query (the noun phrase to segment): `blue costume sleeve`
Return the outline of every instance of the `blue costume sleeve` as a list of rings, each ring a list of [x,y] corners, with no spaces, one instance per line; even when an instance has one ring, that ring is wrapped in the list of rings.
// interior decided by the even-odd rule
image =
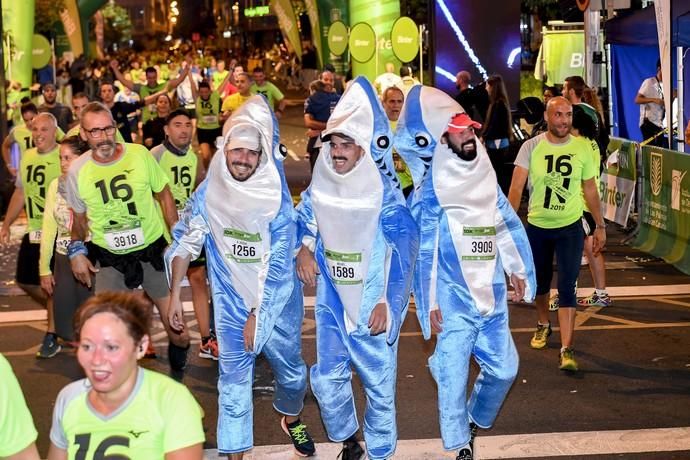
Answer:
[[[413,268],[417,255],[419,243],[418,229],[408,209],[402,204],[383,208],[381,215],[381,224],[384,237],[392,251],[386,293],[388,304],[392,318],[391,326],[387,338],[388,343],[392,344],[397,340],[408,305],[413,275]]]
[[[293,291],[296,287],[293,280],[295,269],[293,252],[295,245],[295,228],[294,211],[288,207],[284,212],[280,212],[276,218],[270,223],[269,229],[271,236],[271,251],[258,315],[260,319],[257,323],[257,328],[255,334],[255,353],[259,354],[274,328],[278,316],[290,298]]]
[[[422,199],[414,204],[412,211],[416,221],[420,223],[419,228],[419,253],[415,266],[414,287],[416,311],[424,337],[427,341],[431,337],[430,312],[435,306],[436,302],[437,274],[437,257],[439,241],[439,225],[441,218],[441,209],[433,195],[433,189],[426,184],[422,191]]]
[[[509,276],[515,274],[526,282],[524,300],[532,303],[536,290],[536,278],[531,248],[523,224],[504,195],[499,188],[497,196],[497,203],[496,242],[504,270]]]
[[[183,257],[190,256],[192,261],[198,257],[202,250],[206,239],[206,235],[210,232],[206,219],[203,212],[203,204],[205,200],[207,185],[205,180],[192,195],[187,202],[181,217],[172,230],[172,242],[164,254],[165,266],[169,285],[170,283],[172,274],[171,269],[173,260],[176,256]]]

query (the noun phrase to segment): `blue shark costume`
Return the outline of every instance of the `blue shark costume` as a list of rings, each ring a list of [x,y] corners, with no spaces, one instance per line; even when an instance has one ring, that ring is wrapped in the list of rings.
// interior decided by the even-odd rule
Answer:
[[[243,182],[236,181],[227,169],[224,148],[220,148],[212,160],[206,178],[188,202],[182,218],[173,229],[173,242],[166,253],[166,266],[170,275],[172,261],[175,256],[196,258],[205,245],[209,280],[215,309],[215,324],[219,347],[219,410],[217,440],[219,452],[225,454],[245,451],[253,447],[252,385],[255,357],[263,351],[274,372],[276,383],[273,407],[283,415],[297,415],[301,412],[306,389],[306,368],[301,355],[301,326],[303,319],[303,296],[294,270],[294,250],[296,243],[296,225],[294,208],[283,170],[284,146],[279,144],[278,124],[264,97],[258,95],[250,98],[230,117],[228,133],[224,137],[224,145],[230,141],[236,129],[251,127],[258,128],[262,153],[255,173]],[[254,350],[248,353],[244,350],[243,331],[249,312],[254,309],[256,318]]]
[[[317,361],[310,371],[311,387],[319,403],[322,418],[330,439],[335,442],[344,441],[357,432],[358,425],[351,383],[352,376],[351,365],[356,370],[364,387],[367,401],[363,430],[369,459],[383,459],[394,455],[397,438],[395,395],[397,368],[397,340],[407,309],[418,242],[418,230],[407,208],[394,170],[391,152],[392,136],[387,118],[372,86],[364,77],[358,77],[350,85],[333,111],[323,135],[342,134],[350,136],[365,153],[351,171],[341,175],[333,170],[330,143],[325,141],[314,169],[311,185],[302,195],[302,201],[298,208],[300,229],[304,234],[302,242],[313,251],[319,268],[315,313],[317,337]],[[387,308],[387,332],[372,336],[367,325],[374,307],[383,302]]]
[[[420,250],[415,269],[414,293],[417,313],[425,339],[430,339],[430,311],[440,307],[443,320],[435,351],[429,360],[430,369],[438,387],[441,432],[444,448],[448,450],[460,449],[471,441],[470,422],[484,429],[492,425],[517,373],[519,359],[509,329],[505,273],[514,275],[526,281],[524,300],[532,301],[535,290],[535,276],[531,252],[524,228],[497,184],[496,177],[485,149],[476,137],[477,156],[471,161],[462,159],[440,140],[453,116],[464,111],[454,100],[440,90],[424,86],[416,86],[408,93],[397,126],[395,147],[411,169],[416,193],[409,199],[412,213],[420,228]],[[471,355],[478,363],[481,370],[468,401],[466,393]]]

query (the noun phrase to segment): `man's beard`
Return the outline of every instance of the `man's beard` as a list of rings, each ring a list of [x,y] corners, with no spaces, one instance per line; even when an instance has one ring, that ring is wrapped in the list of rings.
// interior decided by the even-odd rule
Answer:
[[[91,146],[94,153],[103,159],[109,159],[113,157],[115,153],[116,145],[115,141],[109,139],[98,142]]]
[[[474,160],[477,156],[476,140],[474,138],[465,142],[459,147],[453,142],[449,139],[447,139],[447,143],[450,149],[461,159],[465,161],[470,161]]]

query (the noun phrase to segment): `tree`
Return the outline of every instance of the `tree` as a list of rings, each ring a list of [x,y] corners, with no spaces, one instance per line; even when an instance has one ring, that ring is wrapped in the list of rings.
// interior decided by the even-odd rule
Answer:
[[[101,10],[104,21],[104,39],[106,47],[128,41],[132,39],[132,32],[133,26],[127,10],[116,4],[111,0]]]
[[[64,0],[35,0],[35,11],[34,28],[35,32],[43,35],[47,37],[55,37],[55,24],[62,22],[59,15],[61,11],[65,9],[65,5]]]

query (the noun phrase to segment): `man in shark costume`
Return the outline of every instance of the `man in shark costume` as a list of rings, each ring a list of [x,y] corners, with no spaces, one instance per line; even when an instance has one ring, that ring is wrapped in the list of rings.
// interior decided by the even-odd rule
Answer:
[[[323,135],[324,143],[315,167],[311,185],[303,194],[298,211],[303,246],[298,257],[298,275],[308,284],[318,281],[315,314],[317,337],[317,362],[310,371],[312,389],[319,403],[323,421],[331,440],[344,443],[342,459],[359,459],[364,454],[355,437],[358,427],[351,382],[353,366],[360,378],[367,398],[363,430],[369,459],[390,459],[396,448],[395,392],[397,368],[397,338],[407,310],[414,261],[416,257],[418,230],[407,208],[395,174],[391,153],[391,133],[388,120],[374,89],[364,77],[358,77],[351,84],[333,111]]]
[[[416,190],[410,202],[412,213],[420,228],[420,250],[415,269],[414,293],[417,313],[425,339],[429,339],[432,331],[438,334],[436,350],[429,360],[430,369],[438,387],[441,431],[444,449],[458,451],[457,460],[473,459],[473,442],[478,428],[491,428],[517,373],[519,358],[510,333],[505,275],[509,276],[515,291],[512,300],[532,301],[535,290],[535,277],[531,250],[522,224],[498,186],[495,175],[485,149],[473,132],[480,125],[472,120],[454,100],[438,89],[417,85],[409,92],[398,122],[395,147],[411,169]],[[481,370],[468,401],[466,394],[470,360],[473,355]]]
[[[190,260],[195,259],[205,245],[209,278],[215,310],[215,323],[219,347],[219,382],[218,451],[238,460],[253,446],[252,382],[255,358],[262,351],[272,367],[276,382],[274,408],[283,415],[281,425],[291,438],[299,456],[314,455],[314,444],[299,418],[306,390],[306,367],[301,356],[301,326],[303,318],[303,296],[294,269],[294,250],[296,246],[296,229],[295,214],[282,163],[286,149],[279,142],[278,124],[264,97],[255,95],[233,114],[221,149],[212,159],[206,179],[189,200],[182,217],[173,230],[173,242],[165,254],[171,291],[171,320],[177,328],[181,323],[180,285]]]

